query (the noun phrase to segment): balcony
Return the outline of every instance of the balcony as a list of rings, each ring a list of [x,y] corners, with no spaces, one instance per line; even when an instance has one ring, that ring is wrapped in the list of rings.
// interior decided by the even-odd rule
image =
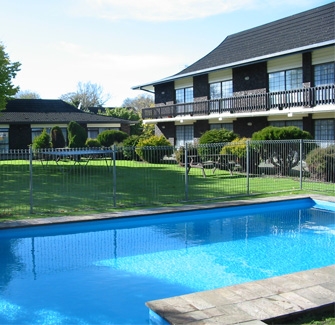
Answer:
[[[267,93],[232,97],[212,100],[200,101],[187,103],[159,106],[152,108],[146,108],[142,110],[142,119],[155,119],[188,115],[196,116],[213,114],[232,113],[241,113],[267,111],[274,109],[281,109],[296,107],[312,107],[319,105],[335,104],[335,85],[329,85],[285,91]]]

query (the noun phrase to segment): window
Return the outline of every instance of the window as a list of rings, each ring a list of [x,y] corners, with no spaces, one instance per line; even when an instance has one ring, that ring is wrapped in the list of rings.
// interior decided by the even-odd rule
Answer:
[[[194,138],[194,134],[193,125],[184,125],[186,126],[177,125],[176,128],[176,146],[178,147],[185,146],[186,143],[193,143]]]
[[[301,120],[283,120],[281,121],[271,121],[268,123],[272,126],[279,127],[294,126],[300,128],[302,131],[303,129],[303,121]]]
[[[335,63],[325,63],[327,64],[322,64],[314,66],[314,85],[317,86],[325,85],[330,84],[334,84],[335,82]]]
[[[188,87],[190,88],[185,88],[177,89],[176,92],[176,104],[192,103],[194,99],[193,96],[193,87]],[[193,105],[179,105],[181,106],[177,106],[177,113],[181,114],[190,113],[193,111]]]
[[[210,128],[211,130],[214,129],[223,129],[223,128],[230,131],[233,131],[233,123],[217,123],[213,124],[210,124]]]
[[[290,70],[282,71],[271,73],[269,75],[269,91],[272,92],[283,91],[287,90],[298,89],[302,87],[303,80],[302,75],[302,70],[303,69],[299,68],[298,69],[294,69]]]
[[[270,103],[272,107],[289,107],[301,102],[301,93],[297,92],[285,92],[291,90],[298,89],[302,88],[303,81],[302,74],[302,69],[298,68],[279,72],[269,73],[269,92],[279,92],[270,95]]]
[[[216,101],[212,101],[210,109],[212,113],[220,113],[222,110],[230,108],[231,106],[229,98],[233,96],[233,92],[232,79],[227,81],[218,82],[210,84],[210,99]],[[216,100],[216,99],[220,99],[221,100]]]
[[[188,87],[190,88],[186,88],[178,89],[176,91],[176,103],[185,103],[192,102],[193,100],[193,87]]]
[[[7,128],[0,128],[0,152],[7,153],[9,149],[9,138],[8,133],[9,133]]]
[[[322,64],[314,66],[314,85],[317,87],[323,86],[323,87],[316,89],[315,100],[316,98],[317,103],[331,103],[335,95],[333,86],[326,86],[329,85],[333,85],[335,82],[335,63],[325,63],[327,64]]]
[[[88,128],[88,138],[92,139],[96,139],[99,133],[99,128]]]
[[[315,129],[315,140],[325,140],[334,141],[335,137],[335,119],[324,119],[320,120],[315,120],[315,125],[314,123]]]

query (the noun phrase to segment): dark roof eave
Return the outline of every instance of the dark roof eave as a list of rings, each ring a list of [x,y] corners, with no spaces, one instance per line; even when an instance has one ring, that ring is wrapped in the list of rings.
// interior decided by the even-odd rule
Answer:
[[[145,90],[141,88],[148,87],[153,87],[156,85],[188,77],[195,76],[219,70],[224,69],[242,66],[252,63],[255,63],[267,60],[271,58],[275,58],[291,54],[300,53],[304,52],[311,49],[320,48],[335,44],[335,39],[333,40],[327,41],[297,48],[275,53],[270,54],[261,56],[240,61],[233,62],[226,64],[209,68],[204,69],[182,74],[178,74],[165,78],[149,83],[132,87],[133,90]]]

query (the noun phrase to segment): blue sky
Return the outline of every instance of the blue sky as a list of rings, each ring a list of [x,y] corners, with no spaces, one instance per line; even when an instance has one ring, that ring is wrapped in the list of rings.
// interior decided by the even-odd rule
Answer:
[[[57,99],[63,94],[76,91],[78,82],[90,82],[100,85],[106,94],[110,94],[110,100],[105,104],[111,106],[120,106],[126,97],[133,98],[145,92],[131,90],[132,86],[160,79],[174,74],[201,58],[217,46],[229,35],[332,2],[317,0],[159,0],[5,0],[1,1],[0,19],[0,39],[12,61],[18,61],[22,64],[21,69],[14,81],[23,91],[29,90],[37,93],[44,99]]]

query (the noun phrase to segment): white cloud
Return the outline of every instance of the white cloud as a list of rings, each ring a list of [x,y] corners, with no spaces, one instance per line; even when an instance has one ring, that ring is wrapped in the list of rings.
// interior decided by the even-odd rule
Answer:
[[[285,6],[292,6],[292,0],[218,0],[150,0],[85,0],[85,3],[81,0],[73,0],[75,4],[75,10],[72,12],[78,15],[92,16],[112,20],[120,20],[124,19],[144,21],[153,21],[157,22],[168,21],[179,21],[186,20],[209,17],[215,15],[227,13],[243,9],[242,10],[268,8],[282,8]],[[294,3],[295,6],[318,5],[319,0],[296,0]]]
[[[252,6],[256,0],[237,0],[233,1],[229,0],[170,0],[166,1],[156,0],[97,0],[86,0],[86,5],[81,4],[76,6],[76,13],[92,16],[97,16],[103,18],[114,20],[127,19],[147,21],[169,21],[193,19],[206,17],[236,10]]]
[[[185,58],[179,55],[173,56],[161,54],[154,54],[150,53],[141,55],[137,54],[124,55],[106,52],[88,51],[81,46],[75,43],[61,42],[56,45],[53,50],[54,56],[50,61],[47,57],[43,62],[43,66],[47,69],[38,69],[39,60],[36,64],[26,65],[15,80],[22,90],[31,89],[39,93],[43,99],[58,98],[63,94],[77,90],[77,82],[90,82],[98,84],[102,86],[106,94],[110,94],[111,98],[107,104],[110,106],[120,106],[126,97],[133,98],[142,92],[132,90],[131,87],[135,86],[144,82],[153,81],[163,78],[176,72],[176,66],[181,66]]]

